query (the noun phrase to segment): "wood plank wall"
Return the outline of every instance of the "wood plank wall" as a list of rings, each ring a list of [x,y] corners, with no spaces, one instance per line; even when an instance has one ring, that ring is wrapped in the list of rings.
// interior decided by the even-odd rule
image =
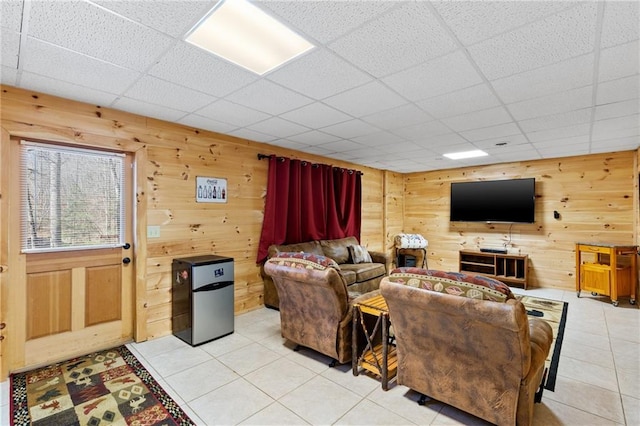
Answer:
[[[383,221],[384,207],[384,172],[374,169],[192,128],[97,106],[77,102],[7,86],[1,86],[2,112],[1,125],[10,135],[131,151],[144,151],[146,173],[144,182],[138,182],[137,199],[138,207],[143,209],[142,225],[160,225],[160,238],[146,238],[144,250],[138,251],[137,268],[139,278],[141,270],[146,294],[138,295],[138,303],[144,306],[146,317],[144,324],[137,324],[138,333],[150,339],[171,333],[171,311],[170,272],[172,258],[206,254],[226,255],[235,258],[235,314],[254,309],[262,305],[263,283],[255,262],[262,224],[268,165],[267,160],[257,160],[257,153],[274,154],[355,169],[363,171],[363,217],[361,241],[372,250],[382,250],[386,245],[386,236],[380,225]],[[228,202],[224,204],[195,203],[195,176],[208,176],[228,179]],[[3,223],[0,229],[6,229],[7,224]],[[0,157],[0,165],[7,160]],[[141,239],[145,239],[144,229]]]
[[[482,247],[506,248],[530,256],[529,283],[530,287],[544,287],[575,290],[575,242],[607,242],[625,244],[637,243],[638,198],[636,150],[614,153],[570,157],[558,159],[521,162],[410,174],[405,176],[405,232],[423,234],[429,241],[429,264],[430,268],[458,271],[458,251],[462,249],[477,250]],[[485,179],[536,178],[536,222],[532,224],[492,224],[449,222],[450,182]],[[560,219],[554,219],[554,210],[560,213]]]

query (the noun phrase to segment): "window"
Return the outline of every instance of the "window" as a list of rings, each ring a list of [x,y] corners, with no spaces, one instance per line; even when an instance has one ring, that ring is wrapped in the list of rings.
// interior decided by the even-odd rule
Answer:
[[[22,177],[22,251],[26,253],[122,246],[124,242],[124,155],[120,154],[88,150],[22,141],[21,151]]]

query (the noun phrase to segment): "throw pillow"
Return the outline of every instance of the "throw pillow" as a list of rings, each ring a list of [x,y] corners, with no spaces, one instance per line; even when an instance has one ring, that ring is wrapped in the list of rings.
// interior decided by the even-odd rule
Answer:
[[[360,245],[352,245],[348,247],[349,254],[353,264],[366,263],[372,263],[372,259],[366,248]]]

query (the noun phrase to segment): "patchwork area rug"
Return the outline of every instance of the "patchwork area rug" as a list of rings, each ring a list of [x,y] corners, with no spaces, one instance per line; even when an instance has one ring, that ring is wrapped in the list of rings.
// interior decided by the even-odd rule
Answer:
[[[566,319],[568,303],[560,301],[540,298],[530,296],[516,295],[516,298],[522,302],[526,309],[529,316],[541,318],[548,322],[552,328],[554,337],[550,351],[546,361],[547,375],[545,385],[545,389],[552,391],[555,389],[555,385]]]
[[[193,424],[189,418],[182,410],[166,393],[132,353],[124,345],[116,348],[99,352],[23,373],[12,374],[10,378],[11,406],[10,416],[13,425],[142,425],[188,425]]]

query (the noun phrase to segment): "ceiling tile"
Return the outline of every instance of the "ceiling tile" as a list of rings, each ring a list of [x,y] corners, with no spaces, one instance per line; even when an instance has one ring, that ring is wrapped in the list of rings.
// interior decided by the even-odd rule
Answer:
[[[0,3],[0,27],[13,32],[21,32],[23,4],[23,0],[2,0]]]
[[[586,146],[588,149],[590,138],[588,134],[580,136],[549,140],[540,142],[535,142],[531,144],[537,149],[544,149],[557,146]]]
[[[121,15],[126,17],[162,32],[177,37],[181,37],[189,30],[216,4],[218,0],[189,0],[185,1],[165,0],[91,0],[94,2]]]
[[[168,36],[123,18],[87,2],[70,0],[53,2],[47,1],[31,2],[29,25],[29,35],[42,40],[125,67],[141,71],[147,69],[173,42]]]
[[[592,113],[591,108],[583,108],[585,109],[576,110],[530,119],[519,121],[519,124],[523,131],[526,133],[566,126],[571,125],[586,123],[590,122]]]
[[[640,61],[639,57],[640,45],[637,40],[632,42],[602,50],[600,54],[598,81],[605,81],[638,74]]]
[[[289,137],[288,139],[309,145],[321,144],[323,143],[334,142],[341,139],[339,137],[315,130],[307,132]]]
[[[602,47],[608,47],[640,38],[640,3],[637,1],[610,1],[605,4],[605,8],[601,40]]]
[[[349,138],[361,136],[376,132],[380,130],[376,127],[357,119],[347,121],[319,129],[323,132],[345,138]]]
[[[207,93],[215,96],[222,97],[251,83],[258,80],[257,76],[243,69],[201,49],[184,42],[177,44],[150,69],[150,74],[168,81],[182,85],[198,91]]]
[[[117,95],[100,91],[79,85],[31,73],[25,71],[22,74],[20,82],[21,87],[27,87],[31,90],[38,91],[56,96],[88,103],[95,105],[108,106],[117,99]]]
[[[372,114],[378,112],[399,106],[407,103],[407,101],[380,83],[375,81],[331,97],[324,100],[324,102],[339,110],[356,117]]]
[[[578,6],[551,16],[507,33],[500,35],[468,48],[469,52],[487,78],[491,80],[538,68],[542,66],[556,63],[566,59],[592,52],[595,38],[595,29],[597,10],[597,4],[593,2],[585,2]]]
[[[224,100],[219,100],[197,111],[198,115],[204,116],[209,118],[236,126],[241,127],[247,126],[264,120],[270,117],[270,115]]]
[[[616,129],[607,128],[607,126],[597,126],[599,127],[594,126],[591,139],[593,143],[597,141],[614,141],[620,139],[629,138],[634,137],[640,142],[640,127],[631,127]],[[639,142],[638,146],[640,146]]]
[[[507,123],[494,126],[466,131],[460,133],[463,137],[470,141],[480,141],[488,139],[501,138],[507,136],[518,135],[522,133],[515,123]]]
[[[333,153],[350,151],[364,147],[362,145],[352,141],[348,140],[341,140],[339,141],[331,142],[319,145],[321,147],[328,150]]]
[[[295,109],[313,102],[308,98],[267,80],[259,80],[249,85],[226,97],[229,101],[246,106],[250,108],[276,115]]]
[[[596,106],[595,115],[595,120],[601,120],[611,118],[619,117],[636,114],[640,111],[640,99],[633,99],[627,101],[619,102],[603,105]]]
[[[386,77],[383,81],[406,98],[413,101],[418,101],[476,85],[482,82],[481,78],[463,53],[458,51]]]
[[[179,120],[179,123],[189,126],[197,128],[211,131],[224,134],[228,134],[232,131],[237,130],[237,126],[235,126],[195,114],[190,114]]]
[[[0,37],[0,49],[1,54],[0,58],[0,62],[3,66],[17,69],[18,65],[18,58],[20,47],[20,34],[16,32],[10,31],[2,27],[0,30],[1,39]]]
[[[433,149],[434,147],[449,146],[455,145],[464,144],[468,142],[462,137],[456,133],[448,133],[444,134],[432,136],[428,135],[418,136],[410,140],[419,147]]]
[[[136,99],[158,105],[166,106],[170,108],[188,112],[193,112],[207,105],[216,100],[216,98],[196,91],[179,86],[173,83],[167,82],[151,76],[145,76],[134,84],[125,94],[126,97]]]
[[[613,132],[624,129],[640,129],[640,114],[634,114],[625,116],[595,121],[592,130],[594,137],[605,134],[608,132]]]
[[[506,1],[434,1],[433,5],[444,20],[463,44],[468,45],[516,28],[567,8],[575,5],[575,2],[551,1],[510,2]]]
[[[286,113],[281,115],[282,118],[312,128],[320,128],[346,121],[351,119],[351,117],[335,109],[321,103],[316,102],[305,106]]]
[[[17,68],[10,68],[3,65],[0,68],[0,79],[1,83],[7,85],[16,86],[17,76]]]
[[[511,122],[513,121],[507,110],[503,107],[493,108],[442,119],[441,121],[455,131],[461,131],[479,128],[489,127],[489,126]]]
[[[408,140],[418,141],[427,138],[451,133],[451,129],[438,121],[429,122],[400,128],[392,130],[392,133],[396,134]]]
[[[185,115],[185,112],[157,105],[152,104],[135,99],[121,97],[114,102],[111,107],[116,109],[125,111],[144,116],[155,118],[162,120],[175,122]]]
[[[98,60],[78,53],[36,40],[28,38],[25,49],[22,55],[22,70],[85,87],[99,87],[102,91],[117,94],[121,94],[141,76],[138,72]]]
[[[516,120],[524,120],[537,117],[565,112],[577,109],[586,108],[591,106],[593,95],[593,86],[586,86],[581,88],[553,94],[507,105],[507,107]]]
[[[499,97],[507,104],[581,87],[593,84],[593,53],[562,62],[491,82]]]
[[[497,149],[510,149],[510,147],[520,146],[529,143],[526,137],[522,134],[518,134],[505,137],[501,137],[497,138],[478,141],[473,142],[473,145],[482,150],[498,148]],[[506,145],[496,145],[505,143],[506,141]]]
[[[590,132],[590,124],[581,124],[569,126],[565,126],[552,129],[548,129],[532,132],[526,132],[527,138],[534,143],[538,142],[554,140],[559,140],[564,138],[584,136],[588,136]]]
[[[235,136],[241,138],[259,142],[266,142],[264,143],[272,142],[278,139],[276,137],[258,132],[248,129],[245,128],[241,129],[235,130],[229,133],[230,135]]]
[[[417,102],[420,107],[436,118],[441,118],[450,117],[486,109],[500,105],[500,101],[496,98],[490,88],[484,84],[480,84],[475,86]]]
[[[610,152],[630,150],[637,150],[638,146],[640,143],[640,136],[631,136],[633,137],[620,138],[612,140],[594,141],[591,144],[591,153]]]
[[[366,135],[352,138],[353,141],[367,146],[374,147],[379,147],[384,144],[392,150],[400,149],[399,144],[400,142],[404,142],[404,139],[398,136],[388,132],[379,132]]]
[[[520,151],[497,154],[489,157],[495,159],[498,163],[501,162],[527,161],[537,160],[542,158],[539,152],[535,149],[531,148],[532,149],[524,149]]]
[[[519,153],[519,152],[535,150],[535,147],[529,142],[525,140],[520,140],[519,143],[510,143],[506,145],[502,146],[498,146],[494,145],[481,148],[491,156],[503,156],[507,154]]]
[[[273,117],[264,121],[248,126],[248,129],[282,138],[287,138],[294,135],[304,133],[310,130],[309,128],[296,124],[278,117]]]
[[[366,7],[362,7],[362,3],[346,1],[342,2],[318,1],[304,1],[294,0],[292,1],[260,1],[254,2],[266,10],[270,10],[297,29],[323,43],[328,42],[354,29],[388,9],[398,4],[394,1],[381,1],[367,2]]]
[[[616,102],[632,99],[636,99],[640,98],[640,77],[637,75],[598,84],[596,105],[599,105]]]
[[[362,69],[377,77],[381,77],[407,68],[427,60],[455,50],[458,46],[455,42],[441,26],[430,10],[428,2],[401,2],[400,6],[363,25],[354,31],[330,44],[330,48]]]
[[[393,108],[362,117],[363,120],[371,124],[381,126],[388,129],[392,129],[433,121],[433,118],[428,114],[413,104],[407,104]]]
[[[320,146],[306,146],[304,145],[300,147],[301,151],[312,154],[326,156],[326,155],[331,153],[331,151]]]
[[[349,63],[324,49],[315,49],[307,54],[268,74],[267,78],[291,89],[317,100],[323,99],[360,85],[370,82],[372,78]]]

